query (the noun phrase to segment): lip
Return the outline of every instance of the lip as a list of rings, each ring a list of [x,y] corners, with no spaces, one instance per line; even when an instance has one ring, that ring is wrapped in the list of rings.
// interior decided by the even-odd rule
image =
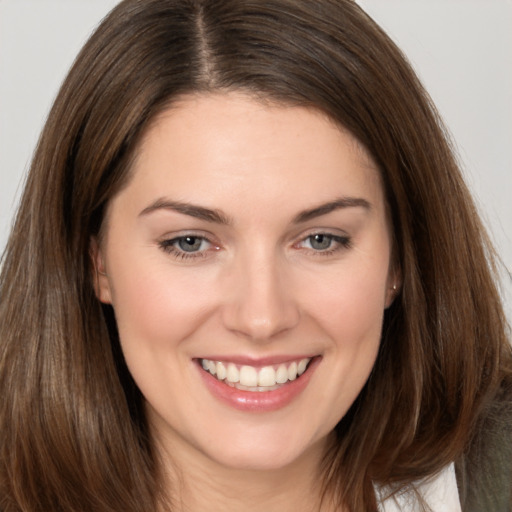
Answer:
[[[306,371],[294,381],[290,381],[276,390],[255,392],[242,390],[232,387],[220,381],[209,373],[203,370],[198,360],[196,366],[204,383],[213,396],[218,400],[237,410],[248,412],[272,412],[285,407],[298,397],[307,386],[316,368],[321,360],[321,356],[314,356],[310,362]],[[284,358],[273,358],[253,360],[241,357],[237,358],[210,358],[214,360],[228,361],[236,364],[245,364],[257,367],[294,361],[299,358],[288,356]]]

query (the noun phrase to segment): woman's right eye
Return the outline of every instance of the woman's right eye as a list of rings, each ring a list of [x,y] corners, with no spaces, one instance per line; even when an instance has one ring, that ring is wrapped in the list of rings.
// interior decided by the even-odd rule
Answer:
[[[181,250],[185,252],[196,252],[202,249],[204,249],[204,245],[208,245],[205,239],[201,237],[195,236],[184,236],[186,237],[181,237],[175,240],[175,246]]]
[[[181,260],[191,258],[205,257],[207,255],[207,251],[214,247],[212,243],[202,236],[196,235],[184,235],[170,239],[166,239],[159,242],[159,245],[161,249]]]

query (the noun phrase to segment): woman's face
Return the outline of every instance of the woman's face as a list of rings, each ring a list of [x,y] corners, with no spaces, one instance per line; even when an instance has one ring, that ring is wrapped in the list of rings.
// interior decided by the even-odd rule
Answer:
[[[114,307],[123,352],[130,372],[145,398],[150,428],[157,441],[177,454],[234,468],[268,469],[281,467],[323,449],[329,434],[359,394],[371,371],[378,350],[384,310],[392,300],[394,278],[390,265],[391,239],[382,187],[374,164],[354,138],[315,110],[266,104],[240,94],[188,96],[158,118],[143,138],[130,182],[109,204],[104,236],[95,258],[99,273],[97,292],[100,299]]]

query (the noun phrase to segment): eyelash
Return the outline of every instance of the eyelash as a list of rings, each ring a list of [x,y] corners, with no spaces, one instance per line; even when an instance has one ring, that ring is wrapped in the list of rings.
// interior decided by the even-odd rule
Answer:
[[[209,251],[207,250],[188,252],[178,248],[176,246],[180,241],[184,241],[188,238],[198,240],[202,243],[201,244],[205,242],[217,250],[218,248],[204,236],[192,234],[188,234],[169,239],[162,240],[158,243],[159,247],[165,252],[171,255],[176,259],[180,261],[207,257]]]
[[[204,236],[192,234],[187,234],[170,239],[166,239],[158,242],[159,247],[165,252],[180,261],[191,260],[208,257],[212,249],[216,251],[220,248],[214,244]],[[315,237],[321,236],[330,239],[331,245],[327,248],[322,250],[318,250],[311,247],[305,248],[311,255],[325,257],[343,250],[352,248],[352,241],[350,237],[346,236],[335,235],[327,232],[317,232],[310,234],[303,238],[292,247],[299,248],[307,241],[310,241]],[[207,249],[188,252],[182,249],[176,247],[178,243],[187,239],[187,238],[194,239],[202,244],[207,243],[210,247]]]
[[[340,251],[350,249],[352,246],[352,239],[348,236],[342,236],[320,231],[321,232],[312,233],[300,240],[300,242],[295,246],[299,246],[303,244],[307,241],[311,241],[315,237],[319,236],[328,238],[332,244],[327,248],[322,250],[312,248],[312,247],[306,249],[315,256],[323,256],[321,257],[329,256]]]

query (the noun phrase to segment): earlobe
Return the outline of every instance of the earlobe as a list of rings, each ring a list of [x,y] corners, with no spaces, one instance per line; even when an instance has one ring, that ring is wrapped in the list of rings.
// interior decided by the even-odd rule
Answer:
[[[402,284],[401,272],[397,270],[392,272],[388,281],[388,286],[386,292],[385,309],[388,309],[393,303],[395,299],[400,292]]]
[[[111,298],[110,285],[106,271],[104,259],[100,245],[96,237],[92,237],[90,243],[90,250],[89,250],[91,259],[93,275],[92,276],[95,293],[97,298],[103,303],[108,304],[112,303]]]

